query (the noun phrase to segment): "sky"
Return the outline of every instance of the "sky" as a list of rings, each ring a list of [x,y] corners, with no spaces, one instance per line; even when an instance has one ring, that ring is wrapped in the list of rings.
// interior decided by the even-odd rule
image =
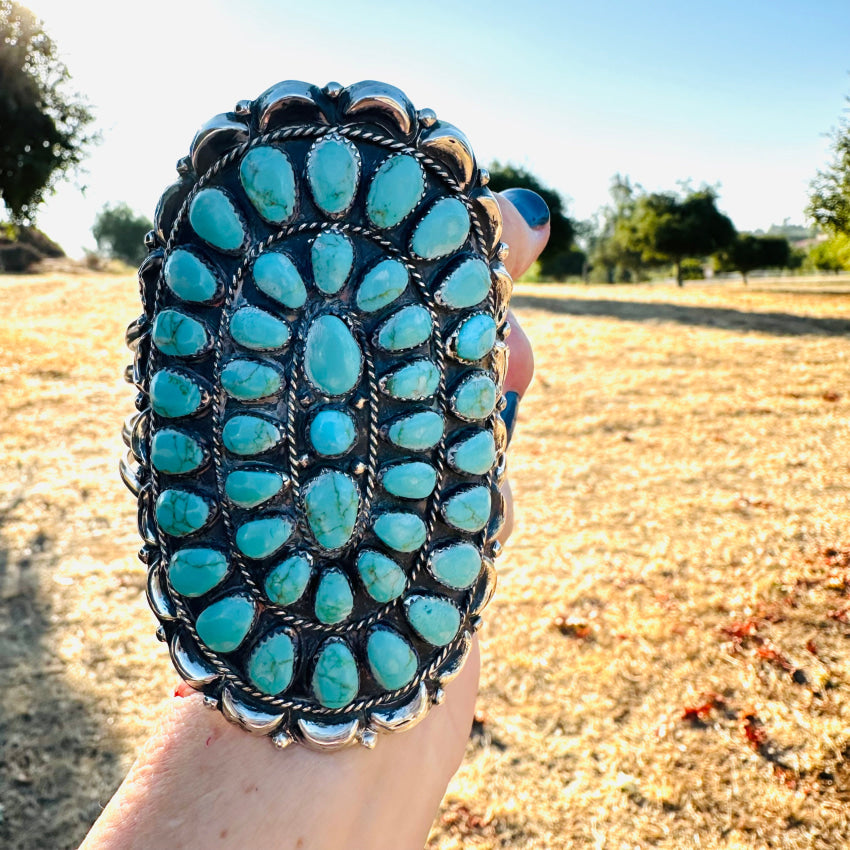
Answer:
[[[103,204],[124,202],[152,219],[158,195],[175,179],[174,163],[187,152],[196,129],[213,115],[231,110],[238,99],[253,99],[276,81],[298,79],[319,84],[375,79],[398,85],[419,108],[428,107],[466,132],[482,165],[496,159],[525,167],[565,197],[569,216],[583,220],[607,202],[611,177],[620,172],[648,190],[675,190],[679,181],[718,186],[720,207],[740,230],[765,229],[786,219],[803,223],[809,182],[829,160],[828,131],[842,119],[850,89],[850,0],[689,0],[596,0],[518,0],[343,3],[338,0],[240,0],[147,0],[143,4],[96,0],[25,0],[54,38],[78,88],[91,102],[103,140],[86,161],[86,173],[61,185],[40,211],[37,224],[73,257],[95,246],[90,227]]]

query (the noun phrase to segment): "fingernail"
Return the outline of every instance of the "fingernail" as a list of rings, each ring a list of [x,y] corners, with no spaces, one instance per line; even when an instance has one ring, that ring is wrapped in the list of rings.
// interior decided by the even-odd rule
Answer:
[[[529,226],[533,229],[540,228],[546,225],[550,219],[550,213],[545,201],[538,193],[522,188],[512,188],[501,192],[501,195],[509,200],[515,207]]]
[[[507,431],[507,441],[509,446],[512,437],[515,425],[518,408],[519,396],[517,392],[512,391],[505,393],[506,405],[500,414],[505,424]]]

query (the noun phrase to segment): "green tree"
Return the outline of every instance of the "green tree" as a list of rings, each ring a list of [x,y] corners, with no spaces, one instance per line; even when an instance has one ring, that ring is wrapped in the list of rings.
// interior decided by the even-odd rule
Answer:
[[[828,239],[818,242],[811,246],[808,255],[808,262],[816,269],[820,271],[832,271],[836,272],[850,269],[850,234],[838,233]]]
[[[741,273],[745,285],[748,281],[748,274],[757,269],[786,268],[791,260],[791,246],[787,239],[781,236],[765,236],[749,234],[738,234],[734,242],[716,255],[715,267],[721,271],[737,271]]]
[[[634,186],[627,176],[616,174],[611,181],[610,189],[611,203],[603,207],[596,213],[590,235],[587,239],[588,252],[593,269],[602,269],[604,281],[608,283],[626,282],[640,278],[642,266],[641,251],[633,249],[634,235],[634,213],[637,200],[642,191],[640,186]]]
[[[125,202],[114,205],[105,205],[96,218],[92,230],[100,253],[109,257],[122,260],[132,265],[139,265],[146,254],[143,241],[146,234],[153,226],[151,221],[142,215],[136,214]]]
[[[831,134],[833,159],[827,168],[818,172],[811,185],[812,192],[806,213],[819,225],[833,234],[850,233],[850,119],[845,118]]]
[[[69,71],[59,58],[56,45],[44,30],[42,22],[27,9],[9,0],[0,0],[0,150],[0,196],[13,223],[31,223],[34,219],[37,208],[59,180],[77,170],[89,146],[97,136],[87,133],[94,116],[78,94],[68,92]]]

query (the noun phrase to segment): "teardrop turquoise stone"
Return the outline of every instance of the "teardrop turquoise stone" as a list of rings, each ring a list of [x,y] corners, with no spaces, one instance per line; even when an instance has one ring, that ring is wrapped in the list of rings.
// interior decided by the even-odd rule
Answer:
[[[273,367],[254,360],[242,359],[229,361],[224,367],[221,374],[221,383],[228,395],[242,401],[251,401],[275,395],[281,390],[283,381],[281,374]]]
[[[446,521],[453,526],[462,530],[471,532],[480,531],[487,523],[490,517],[491,507],[491,495],[488,487],[478,486],[460,492],[448,499],[444,504],[443,510]]]
[[[419,162],[410,154],[400,154],[387,159],[376,172],[372,180],[367,199],[367,214],[372,224],[383,229],[394,227],[410,214],[418,203],[424,192],[424,176]]]
[[[464,381],[457,390],[454,397],[454,409],[461,417],[471,420],[477,420],[484,419],[492,413],[496,404],[498,393],[495,383],[487,376],[483,374],[476,374]]]
[[[309,434],[311,443],[316,451],[323,456],[335,456],[343,454],[349,450],[355,441],[356,435],[355,425],[350,415],[341,411],[330,409],[326,409],[318,412],[311,423]]]
[[[321,576],[315,598],[315,611],[317,619],[321,622],[327,624],[332,624],[340,622],[350,614],[353,607],[353,596],[348,580],[340,570],[330,569]]]
[[[221,551],[207,548],[184,548],[174,553],[169,562],[168,573],[171,586],[180,594],[187,597],[197,597],[203,595],[216,586],[225,578],[228,568],[226,557]]]
[[[255,616],[255,605],[249,598],[241,595],[231,595],[214,602],[199,614],[195,625],[199,636],[208,648],[216,652],[231,652],[239,647],[249,632]]]
[[[380,603],[386,603],[398,597],[404,590],[406,586],[406,576],[402,569],[390,558],[378,552],[371,550],[364,550],[358,557],[357,564],[359,575],[369,595],[376,601]]]
[[[275,516],[249,521],[242,524],[236,531],[235,539],[237,548],[247,557],[257,559],[268,557],[276,552],[284,545],[291,535],[293,528],[291,521],[283,517]]]
[[[359,180],[359,160],[352,144],[342,139],[326,137],[315,144],[308,157],[307,166],[307,175],[316,204],[329,215],[338,215],[344,213],[352,204]]]
[[[335,294],[343,287],[352,269],[354,257],[353,247],[349,239],[341,233],[326,231],[317,236],[311,248],[311,256],[314,282],[319,290],[326,294]]]
[[[312,679],[312,688],[319,702],[325,707],[335,709],[344,707],[356,697],[359,689],[359,678],[356,661],[349,647],[342,640],[329,640],[319,652]]]
[[[199,354],[208,344],[208,336],[206,329],[202,323],[176,310],[164,310],[157,315],[154,322],[152,332],[152,339],[157,348],[164,354],[181,357],[188,357]]]
[[[400,447],[415,451],[424,451],[432,448],[442,439],[444,428],[444,420],[439,413],[432,411],[421,411],[397,420],[391,424],[387,433],[391,442]]]
[[[228,474],[225,484],[225,492],[230,501],[240,507],[247,508],[254,507],[267,501],[279,493],[283,485],[283,478],[279,473],[267,470],[236,470]]]
[[[166,418],[177,418],[189,415],[197,411],[201,404],[202,398],[200,387],[186,375],[170,370],[164,369],[157,372],[153,377],[150,384],[150,399],[153,410],[158,414]]]
[[[212,246],[223,251],[236,251],[242,246],[245,236],[242,222],[230,198],[220,188],[206,188],[198,192],[189,204],[189,221],[198,236]]]
[[[305,511],[308,523],[319,544],[327,549],[336,549],[346,544],[352,535],[357,518],[360,502],[358,490],[353,481],[341,472],[333,471],[325,471],[309,482],[305,489],[304,500]]]
[[[265,581],[265,591],[270,601],[279,605],[289,605],[301,598],[312,575],[312,566],[305,556],[295,555],[284,560],[270,571]]]
[[[307,295],[305,286],[300,274],[291,259],[285,254],[278,252],[272,251],[261,254],[254,263],[253,270],[253,276],[258,289],[271,298],[291,309],[298,309],[304,305]]]
[[[439,299],[448,306],[455,309],[460,309],[479,304],[487,295],[490,289],[490,274],[489,267],[481,260],[473,258],[465,261],[459,266],[445,279],[437,293]]]
[[[460,613],[453,603],[446,599],[434,596],[420,596],[411,598],[406,606],[408,619],[413,627],[423,639],[435,646],[444,646],[451,642],[457,634],[460,626]]]
[[[233,416],[225,425],[222,434],[222,439],[226,448],[235,454],[245,456],[259,454],[268,450],[277,445],[281,438],[279,431],[272,422],[260,417],[245,414]]]
[[[384,489],[391,494],[402,498],[419,499],[427,498],[433,491],[436,484],[436,472],[432,466],[423,462],[414,461],[394,465],[384,471],[381,480]]]
[[[384,514],[378,517],[374,524],[374,532],[389,548],[402,552],[411,552],[421,548],[426,539],[427,533],[426,527],[422,519],[414,514],[394,512]]]
[[[413,680],[417,670],[418,658],[410,645],[397,633],[386,628],[378,628],[371,632],[367,642],[367,656],[370,668],[377,682],[389,692],[403,687]]]
[[[445,256],[457,250],[466,241],[470,227],[469,214],[464,204],[458,198],[448,197],[437,201],[418,224],[411,240],[411,247],[414,253],[424,259],[434,259]]]
[[[492,433],[486,431],[478,431],[478,432],[456,444],[450,451],[450,461],[455,468],[462,472],[477,475],[483,475],[490,471],[495,461],[496,454],[495,443]]]
[[[294,666],[295,648],[292,638],[284,632],[276,632],[264,639],[254,650],[249,659],[247,669],[248,677],[257,689],[269,695],[278,695],[291,684]]]
[[[439,387],[440,375],[436,365],[430,361],[422,359],[414,361],[390,374],[386,379],[385,386],[386,392],[394,398],[405,400],[419,400],[427,398],[433,395]]]
[[[230,319],[230,335],[240,345],[250,349],[262,351],[279,349],[286,345],[290,338],[290,330],[286,322],[257,307],[247,306],[236,311]]]
[[[479,550],[473,545],[469,543],[461,543],[437,550],[432,555],[430,561],[430,568],[435,577],[446,586],[456,589],[465,589],[473,583],[479,574],[482,566],[482,559]]]
[[[495,342],[496,334],[496,323],[492,317],[484,314],[476,314],[464,321],[458,330],[455,342],[455,352],[460,359],[467,361],[475,361],[480,359],[491,351]]]
[[[167,286],[181,299],[188,302],[201,302],[213,300],[218,290],[218,283],[215,277],[208,267],[197,257],[186,249],[178,248],[169,255],[164,264],[164,279]]]
[[[406,289],[409,281],[409,274],[405,264],[395,259],[385,259],[376,264],[363,278],[356,295],[356,304],[361,311],[369,313],[379,310],[395,301]]]
[[[313,321],[307,333],[304,358],[304,366],[306,374],[313,385],[322,392],[332,396],[342,395],[353,389],[359,380],[363,363],[363,354],[357,342],[344,322],[335,315],[321,315]]]
[[[427,309],[419,305],[410,305],[403,308],[388,318],[378,331],[377,341],[379,346],[389,351],[399,351],[415,347],[423,343],[430,338],[432,330],[432,321],[431,316]]]
[[[204,450],[199,442],[195,438],[176,430],[167,428],[156,431],[151,440],[150,456],[152,465],[160,472],[175,475],[182,475],[197,469],[205,460]]]
[[[239,172],[241,183],[250,200],[262,218],[274,224],[281,224],[290,218],[295,211],[296,199],[296,190],[294,173],[288,156],[279,149],[268,146],[259,146],[250,150],[241,161]]]
[[[166,533],[172,536],[184,536],[192,533],[202,528],[208,520],[210,515],[210,507],[202,497],[189,491],[172,489],[162,491],[156,501],[156,521],[159,527]]]

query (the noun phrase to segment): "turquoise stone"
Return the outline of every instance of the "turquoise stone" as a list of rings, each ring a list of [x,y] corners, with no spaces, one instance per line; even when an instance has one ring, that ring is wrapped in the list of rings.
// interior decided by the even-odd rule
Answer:
[[[261,559],[270,556],[276,552],[287,542],[293,531],[293,525],[291,521],[282,516],[273,516],[245,522],[237,529],[235,537],[236,546],[245,556],[254,559]]]
[[[273,367],[254,360],[242,359],[228,361],[221,373],[221,384],[228,395],[242,401],[251,401],[275,395],[282,389],[283,379],[281,374]]]
[[[286,690],[292,681],[292,672],[295,665],[295,645],[287,632],[275,632],[263,640],[254,650],[248,660],[248,677],[256,689],[272,696]]]
[[[381,480],[384,489],[391,494],[402,498],[421,499],[428,497],[433,491],[436,484],[437,475],[433,467],[423,462],[413,461],[394,465],[388,468],[383,472]]]
[[[457,198],[449,197],[438,200],[425,215],[416,227],[411,240],[411,247],[413,252],[424,259],[434,259],[445,256],[457,250],[466,241],[470,227],[469,214],[464,204]]]
[[[388,437],[394,445],[414,451],[425,451],[434,447],[442,439],[444,428],[444,421],[442,416],[434,411],[421,411],[399,419],[392,423],[387,432]]]
[[[164,354],[181,357],[190,357],[198,354],[204,350],[208,343],[208,333],[203,324],[193,318],[175,310],[163,310],[157,316],[154,322],[152,332],[152,339],[157,348]]]
[[[307,174],[311,190],[317,205],[330,216],[342,215],[352,204],[358,185],[360,165],[356,150],[352,144],[338,137],[325,137],[316,143],[309,153],[307,164]]]
[[[276,446],[281,439],[281,435],[274,423],[264,418],[247,414],[240,414],[230,418],[223,428],[222,439],[225,446],[232,453],[244,456],[259,454]]]
[[[341,639],[332,639],[323,646],[318,655],[312,678],[312,687],[318,701],[327,708],[338,709],[348,705],[356,696],[359,689],[359,678],[356,661],[350,649]]]
[[[489,266],[480,259],[471,258],[466,260],[449,275],[444,280],[437,292],[437,298],[447,306],[456,309],[466,308],[479,304],[489,293],[491,283]]]
[[[231,652],[239,647],[247,635],[254,621],[256,610],[253,601],[243,595],[230,595],[210,604],[197,618],[195,626],[199,636],[207,647],[216,652]]]
[[[230,335],[240,345],[249,349],[262,351],[279,349],[286,345],[290,338],[290,330],[286,322],[257,307],[247,306],[236,311],[230,319]]]
[[[200,387],[190,378],[184,374],[166,369],[157,372],[150,381],[150,400],[154,412],[166,418],[177,418],[189,415],[197,411],[202,401],[202,395]]]
[[[323,456],[336,456],[346,453],[352,446],[356,437],[355,423],[349,414],[329,408],[318,412],[311,423],[309,433],[310,441],[316,451]]]
[[[339,569],[329,569],[321,576],[315,596],[315,611],[317,619],[324,624],[333,624],[342,621],[351,613],[353,606],[353,597],[350,585],[346,577]]]
[[[156,432],[151,439],[150,456],[152,465],[160,472],[175,475],[181,475],[193,471],[203,464],[205,460],[205,455],[202,445],[195,438],[174,429],[166,428]]]
[[[356,300],[357,307],[364,312],[370,313],[379,310],[395,301],[406,289],[409,281],[409,272],[403,263],[395,259],[384,259],[375,265],[370,271],[365,274],[357,291]]]
[[[463,381],[455,393],[453,404],[456,413],[464,419],[473,420],[482,420],[491,414],[495,408],[498,396],[498,391],[495,384],[489,376],[482,374],[475,374]]]
[[[249,658],[247,668],[248,678],[257,689],[268,695],[277,695],[286,689],[291,683],[294,669],[295,647],[292,639],[286,632],[277,632],[268,636],[254,649]]]
[[[278,252],[272,251],[261,254],[253,264],[253,276],[258,289],[271,298],[291,309],[298,309],[304,305],[307,295],[305,286],[300,274],[291,259],[285,254]]]
[[[314,281],[317,288],[325,294],[335,294],[343,287],[352,269],[354,258],[354,251],[350,240],[343,234],[331,231],[326,231],[317,236],[311,248],[311,257]]]
[[[496,337],[496,323],[492,317],[484,314],[476,314],[464,321],[459,328],[455,340],[455,352],[460,359],[467,361],[475,361],[480,359],[492,350]]]
[[[432,573],[442,584],[455,589],[464,589],[472,585],[479,574],[482,566],[482,559],[479,550],[473,545],[469,543],[461,543],[437,550],[430,557],[430,569]]]
[[[207,548],[184,548],[174,553],[169,561],[168,571],[169,581],[176,592],[187,597],[197,597],[203,595],[222,582],[228,571],[228,564],[225,555],[219,550]]]
[[[336,316],[328,314],[320,316],[313,321],[307,333],[304,358],[304,366],[307,376],[313,385],[322,392],[332,396],[344,395],[355,387],[360,377],[363,363],[363,354],[357,342],[344,322]]]
[[[450,463],[459,471],[475,475],[483,475],[489,472],[495,462],[496,454],[495,442],[492,434],[487,431],[479,431],[473,435],[455,444],[449,452]]]
[[[427,534],[426,527],[422,519],[414,514],[397,512],[383,514],[378,517],[374,524],[374,530],[379,539],[392,549],[402,552],[411,552],[421,548],[425,541]]]
[[[435,364],[428,360],[420,359],[410,363],[390,374],[385,380],[385,390],[392,397],[404,400],[421,400],[431,396],[438,390],[440,379],[440,374]]]
[[[416,158],[408,154],[400,154],[387,159],[376,172],[372,180],[367,198],[367,215],[372,224],[381,229],[391,228],[398,224],[414,210],[424,192],[424,176],[422,168]]]
[[[250,508],[262,504],[277,495],[283,486],[283,478],[279,473],[267,470],[249,470],[236,470],[228,474],[225,484],[225,492],[229,500],[239,507]]]
[[[418,659],[413,649],[399,634],[386,628],[379,628],[372,631],[367,642],[367,657],[371,671],[378,683],[389,692],[403,687],[412,681],[417,671]]]
[[[404,590],[406,586],[406,577],[404,572],[392,559],[374,550],[364,550],[358,557],[357,564],[358,572],[366,590],[373,599],[380,603],[386,603],[398,597]]]
[[[308,523],[319,544],[326,549],[336,549],[346,544],[352,535],[356,523],[360,500],[356,485],[348,476],[336,471],[325,471],[309,482],[305,489],[304,498],[304,507]]]
[[[210,507],[202,497],[192,492],[174,489],[170,489],[162,491],[156,501],[155,513],[157,525],[166,533],[172,536],[183,536],[196,532],[205,525],[210,517]]]
[[[166,284],[178,298],[188,302],[200,302],[211,301],[215,296],[219,288],[217,280],[211,270],[196,256],[187,250],[178,247],[169,255],[164,264],[164,279]]]
[[[265,581],[265,592],[270,601],[279,605],[289,605],[301,598],[312,575],[312,568],[310,562],[305,556],[293,555],[275,566],[268,574]]]
[[[240,165],[239,174],[242,185],[252,204],[263,219],[275,224],[280,224],[288,220],[295,211],[296,201],[296,189],[294,172],[288,157],[282,150],[268,146],[258,146],[250,150],[243,159]]]
[[[219,250],[232,252],[239,250],[246,238],[242,221],[231,200],[225,192],[216,188],[206,188],[198,192],[189,204],[189,222],[200,238]]]
[[[460,492],[450,498],[444,503],[443,510],[446,521],[458,529],[471,532],[480,531],[487,523],[490,517],[491,507],[491,495],[489,489],[483,486],[477,486]]]
[[[377,337],[377,342],[379,346],[388,351],[399,351],[415,347],[423,343],[430,338],[432,330],[432,321],[431,316],[427,309],[418,305],[410,305],[403,308],[388,318],[379,329]]]
[[[452,641],[456,636],[460,626],[460,612],[452,602],[442,597],[421,595],[410,598],[406,603],[407,617],[416,632],[425,640],[435,646],[444,646]]]

